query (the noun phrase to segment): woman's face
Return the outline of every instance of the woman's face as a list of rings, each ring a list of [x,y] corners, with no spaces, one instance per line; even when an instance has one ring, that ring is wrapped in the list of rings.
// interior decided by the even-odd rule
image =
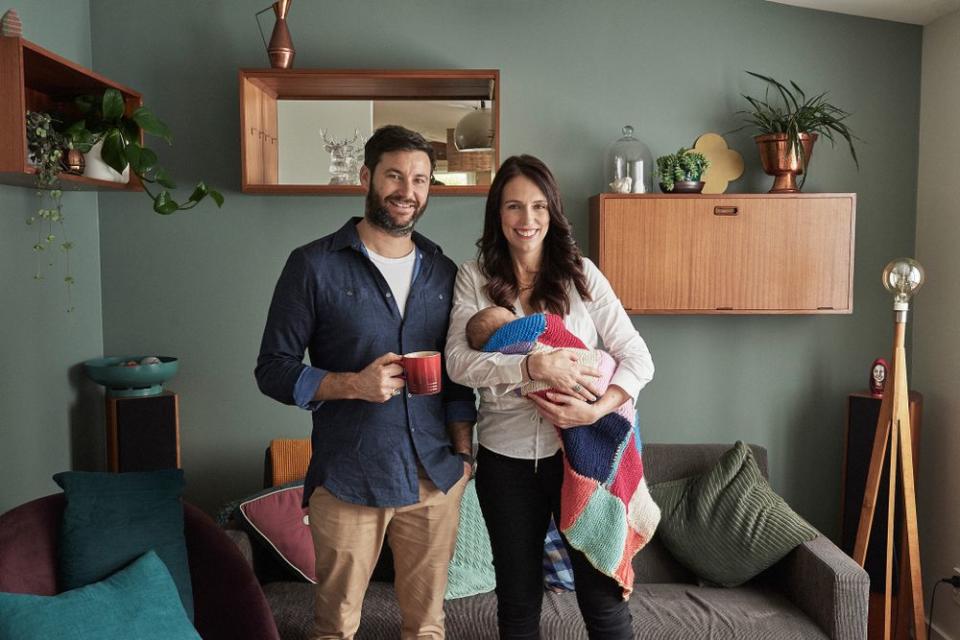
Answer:
[[[515,257],[539,257],[549,226],[550,217],[547,198],[533,181],[522,175],[511,179],[504,187],[500,211],[501,229],[507,241],[511,254]]]

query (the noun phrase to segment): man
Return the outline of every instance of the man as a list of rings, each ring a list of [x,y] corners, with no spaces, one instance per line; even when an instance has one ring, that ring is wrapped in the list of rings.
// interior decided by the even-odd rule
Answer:
[[[350,219],[339,231],[292,251],[273,295],[255,373],[260,390],[274,399],[313,411],[312,456],[303,490],[316,552],[317,589],[314,639],[352,638],[357,631],[364,594],[386,536],[393,552],[396,572],[395,585],[403,619],[402,638],[444,638],[443,602],[449,561],[454,551],[460,501],[472,465],[471,446],[475,408],[473,391],[450,382],[444,373],[441,395],[415,396],[405,392],[399,353],[444,349],[456,267],[436,245],[412,230],[426,209],[434,161],[433,148],[421,135],[398,126],[379,128],[366,144],[360,179],[367,192],[364,217]],[[304,351],[309,351],[311,367],[302,363]]]

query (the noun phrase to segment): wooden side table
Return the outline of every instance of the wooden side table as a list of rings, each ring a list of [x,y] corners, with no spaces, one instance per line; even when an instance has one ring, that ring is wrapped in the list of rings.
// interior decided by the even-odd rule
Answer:
[[[107,458],[108,469],[114,472],[145,471],[181,467],[180,447],[178,395],[170,390],[157,395],[145,397],[106,397]]]

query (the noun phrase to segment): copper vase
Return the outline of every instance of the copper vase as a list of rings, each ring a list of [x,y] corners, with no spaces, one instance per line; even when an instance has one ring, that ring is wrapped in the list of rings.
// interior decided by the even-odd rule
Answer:
[[[295,50],[286,20],[292,0],[277,0],[273,5],[276,20],[267,50],[272,68],[292,68],[295,55]]]
[[[802,133],[798,135],[803,152],[803,162],[799,156],[796,149],[791,149],[787,134],[783,133],[757,135],[754,138],[760,152],[762,167],[765,173],[775,176],[775,181],[769,193],[792,193],[799,192],[796,177],[809,168],[813,146],[818,137],[818,133]]]
[[[85,159],[83,153],[79,150],[75,148],[68,148],[63,157],[63,164],[65,168],[69,173],[77,175],[82,175],[85,168]]]

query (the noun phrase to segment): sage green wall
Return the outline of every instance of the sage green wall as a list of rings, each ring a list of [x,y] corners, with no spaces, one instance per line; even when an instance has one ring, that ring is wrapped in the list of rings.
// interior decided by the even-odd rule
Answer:
[[[95,396],[78,391],[88,387],[79,374],[78,362],[102,354],[102,337],[98,209],[97,193],[65,193],[62,199],[68,235],[76,246],[71,258],[76,283],[73,293],[74,311],[68,314],[61,255],[45,281],[34,281],[38,262],[31,248],[37,240],[37,229],[24,223],[39,201],[32,189],[0,185],[0,400],[0,513],[24,501],[56,491],[50,475],[72,467],[93,468],[102,461],[102,410]],[[34,0],[17,5],[27,39],[86,66],[92,61],[88,1]]]
[[[290,19],[299,68],[499,68],[502,81],[502,141],[504,154],[530,152],[541,156],[557,173],[579,241],[587,245],[587,198],[601,189],[603,149],[631,122],[656,155],[690,144],[699,133],[735,129],[741,93],[761,90],[743,74],[744,68],[796,80],[811,91],[829,90],[832,101],[856,113],[849,123],[863,139],[859,174],[844,150],[819,143],[807,191],[858,192],[855,314],[846,317],[640,317],[634,321],[652,350],[658,373],[638,403],[645,439],[659,442],[754,441],[769,447],[773,484],[800,512],[829,534],[837,531],[844,395],[864,387],[870,362],[890,348],[889,302],[878,284],[880,269],[891,256],[912,252],[915,209],[921,28],[801,9],[755,0],[583,1],[576,0],[426,1],[331,0],[294,3]],[[292,248],[334,230],[363,206],[358,197],[266,197],[240,194],[237,68],[268,65],[252,15],[266,4],[261,0],[206,1],[92,0],[91,19],[95,68],[137,89],[177,135],[174,148],[161,150],[161,159],[184,184],[200,177],[223,189],[228,201],[221,212],[205,205],[192,213],[165,218],[153,214],[141,194],[100,194],[105,346],[107,353],[156,352],[181,356],[181,372],[170,386],[181,393],[183,459],[190,497],[209,509],[259,487],[263,448],[270,438],[307,436],[309,416],[259,395],[252,373],[268,302],[284,259]],[[420,228],[458,262],[471,257],[481,228],[482,198],[434,198]],[[736,191],[767,190],[772,179],[761,174],[748,131],[727,136],[747,160],[747,173]],[[318,143],[317,162],[326,162]]]

